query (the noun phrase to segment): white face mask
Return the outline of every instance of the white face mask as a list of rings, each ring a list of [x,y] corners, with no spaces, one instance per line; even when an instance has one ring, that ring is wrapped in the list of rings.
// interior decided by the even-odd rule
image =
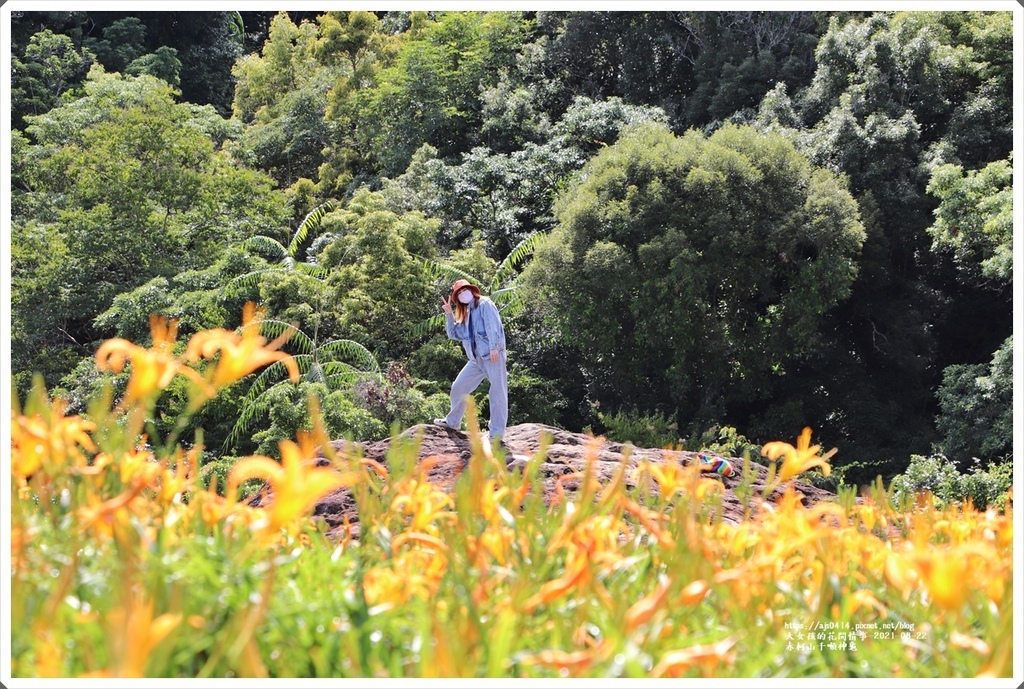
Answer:
[[[469,304],[474,298],[473,292],[468,289],[463,289],[457,296],[458,300],[463,304]]]

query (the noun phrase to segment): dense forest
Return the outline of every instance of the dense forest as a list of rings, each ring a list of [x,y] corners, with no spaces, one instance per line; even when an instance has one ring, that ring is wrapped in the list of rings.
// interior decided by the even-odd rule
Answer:
[[[16,394],[24,396],[37,377],[81,414],[105,381],[93,358],[99,343],[114,336],[148,344],[153,312],[177,318],[180,347],[199,329],[239,327],[246,302],[261,305],[268,339],[296,325],[288,344],[304,375],[295,384],[275,365],[227,390],[190,422],[204,431],[205,461],[223,463],[253,452],[276,456],[278,442],[309,422],[305,399],[315,394],[334,437],[374,438],[445,413],[449,386],[465,357],[438,321],[441,299],[455,277],[467,275],[502,306],[509,345],[510,423],[538,422],[641,442],[698,444],[727,437],[756,443],[794,436],[807,424],[823,446],[840,448],[833,461],[844,481],[861,483],[903,472],[914,455],[942,455],[961,471],[1008,462],[1012,449],[1012,14],[1008,12],[40,12],[12,12],[12,118],[11,359]],[[153,424],[169,424],[185,402],[171,390]]]

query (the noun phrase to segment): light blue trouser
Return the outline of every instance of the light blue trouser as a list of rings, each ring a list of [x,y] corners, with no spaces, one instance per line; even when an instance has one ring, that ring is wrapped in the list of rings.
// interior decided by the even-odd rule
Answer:
[[[502,438],[507,424],[508,408],[506,354],[502,353],[500,360],[495,363],[491,362],[489,356],[468,361],[454,381],[451,388],[451,410],[445,420],[453,428],[459,428],[467,406],[467,397],[472,394],[485,378],[490,381],[489,400],[489,411],[490,415],[489,434],[492,440]]]

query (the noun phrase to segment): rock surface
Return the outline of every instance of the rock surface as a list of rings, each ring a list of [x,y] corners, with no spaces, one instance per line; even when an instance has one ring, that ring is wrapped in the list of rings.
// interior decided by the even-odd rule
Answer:
[[[510,470],[521,470],[528,461],[540,461],[538,479],[542,481],[544,501],[549,504],[556,494],[556,482],[560,476],[585,470],[588,454],[596,453],[594,466],[601,484],[609,482],[622,462],[627,462],[631,470],[645,459],[652,464],[679,463],[686,465],[699,460],[696,452],[638,448],[540,424],[523,424],[507,428],[504,440],[512,457],[507,463]],[[413,426],[398,436],[398,440],[419,440],[419,461],[429,457],[435,462],[428,472],[429,480],[444,490],[450,490],[460,472],[467,466],[470,455],[470,439],[467,433],[428,424]],[[348,489],[340,489],[321,499],[314,508],[314,515],[324,518],[333,533],[344,529],[347,521],[351,536],[358,536],[358,517],[354,497]],[[728,458],[735,468],[734,476],[720,478],[724,485],[722,504],[722,521],[737,523],[744,519],[744,506],[734,490],[741,481],[743,459]],[[801,495],[805,505],[836,498],[835,494],[795,478],[787,484]],[[392,439],[374,442],[358,443],[358,450],[362,456],[386,465]],[[755,501],[760,499],[767,477],[767,468],[751,461],[751,469],[756,472],[752,486]],[[343,440],[330,443],[339,454],[356,450]],[[579,479],[564,480],[562,486],[568,496],[579,485]],[[257,506],[272,499],[272,495],[263,492],[250,503]],[[787,486],[783,485],[767,496],[769,501],[775,501]],[[545,435],[550,439],[542,456],[538,456]],[[328,465],[328,461],[321,452],[318,465]]]

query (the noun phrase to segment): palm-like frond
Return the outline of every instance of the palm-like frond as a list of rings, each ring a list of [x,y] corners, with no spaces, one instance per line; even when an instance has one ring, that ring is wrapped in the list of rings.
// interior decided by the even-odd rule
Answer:
[[[327,278],[330,272],[326,267],[290,261],[292,259],[286,259],[279,264],[238,276],[229,281],[228,286],[233,287],[241,287],[250,288],[258,285],[263,277],[269,274],[287,274],[291,269],[321,282]]]
[[[260,278],[265,274],[269,272],[280,272],[275,268],[265,268],[238,276],[229,281],[228,286],[232,288],[239,287],[250,288],[255,286],[260,283]]]
[[[330,274],[330,269],[320,265],[309,263],[298,262],[296,266],[298,271],[321,282],[323,282]]]
[[[263,335],[273,339],[279,337],[290,329],[294,329],[287,341],[293,345],[298,351],[304,354],[310,354],[317,348],[312,339],[303,331],[286,322],[274,319],[265,319],[260,322],[260,331]]]
[[[332,389],[366,375],[381,376],[379,363],[374,355],[364,346],[352,340],[332,340],[319,345],[304,332],[283,321],[269,319],[259,322],[260,332],[265,336],[276,338],[292,329],[288,342],[301,353],[292,356],[303,380],[323,384]],[[280,386],[290,384],[287,368],[282,361],[277,361],[250,377],[252,382],[243,400],[243,409],[238,420],[223,443],[225,448],[235,445],[242,434],[248,432],[256,419],[269,412],[269,391]],[[354,363],[338,360],[345,357]]]
[[[359,365],[352,368],[366,372],[376,372],[380,370],[380,366],[375,356],[364,346],[352,340],[332,340],[320,346],[317,351],[321,358],[331,357],[332,361],[342,356],[354,361]]]
[[[279,262],[288,256],[289,252],[281,243],[274,239],[263,235],[255,235],[245,240],[241,245],[243,249],[250,251],[254,250],[264,256]]]
[[[478,280],[473,276],[465,271],[445,263],[419,256],[414,257],[420,261],[426,272],[427,276],[432,278],[441,277],[447,277],[454,280],[461,279],[465,279],[476,284]]]
[[[380,371],[375,371],[369,372],[361,370],[347,363],[334,361],[330,361],[322,364],[322,369],[325,375],[325,379],[329,386],[335,382],[348,382],[353,380],[368,373],[376,375]]]
[[[443,314],[438,314],[430,318],[415,325],[412,331],[414,337],[420,337],[426,335],[435,330],[439,329],[443,324],[445,319]]]
[[[276,361],[256,375],[253,382],[243,400],[247,406],[263,396],[266,391],[288,380],[286,366],[280,361]],[[298,368],[301,376],[306,375],[314,361],[312,355],[296,355],[292,357]],[[269,383],[276,380],[273,384]]]
[[[271,406],[271,396],[264,396],[254,401],[250,404],[245,405],[238,419],[230,432],[224,441],[222,448],[228,448],[236,445],[240,436],[244,433],[248,433],[256,419],[268,413]]]
[[[333,209],[333,202],[329,200],[309,211],[295,233],[286,252],[290,256],[295,256],[299,247],[305,240],[311,228],[319,224],[326,213]]]
[[[499,286],[508,278],[512,276],[514,271],[525,259],[531,255],[540,239],[545,235],[539,232],[531,235],[520,242],[506,257],[498,267],[493,282],[494,286]]]

